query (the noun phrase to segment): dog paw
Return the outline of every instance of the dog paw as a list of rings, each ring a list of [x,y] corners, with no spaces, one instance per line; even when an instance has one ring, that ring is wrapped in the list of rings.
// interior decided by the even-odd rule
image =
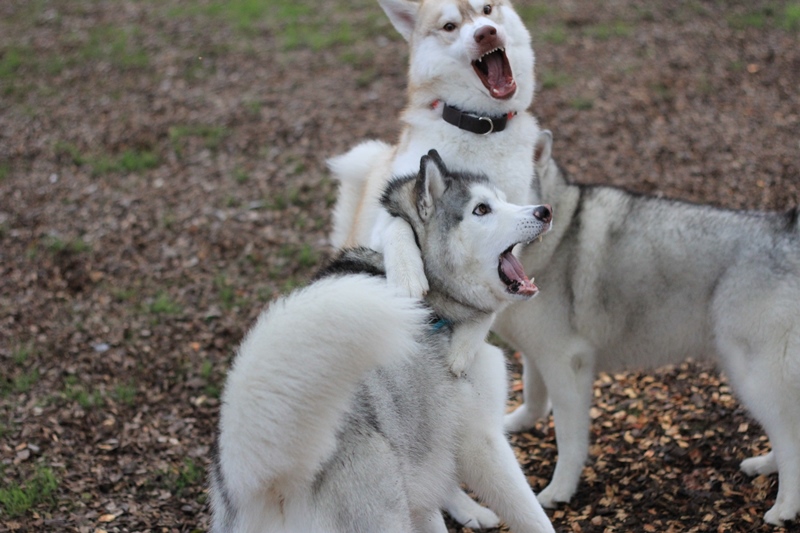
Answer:
[[[450,364],[450,369],[452,374],[457,377],[461,377],[466,371],[472,363],[475,353],[466,354],[459,352],[451,357]]]
[[[800,514],[800,502],[797,502],[792,505],[785,502],[778,502],[764,515],[764,521],[769,524],[776,526],[783,526],[785,521],[794,521]]]
[[[749,476],[767,475],[775,473],[778,471],[777,463],[773,452],[770,452],[765,455],[753,457],[743,460],[740,464],[740,470],[744,473]]]
[[[563,490],[555,486],[551,483],[536,496],[541,505],[546,508],[553,508],[557,507],[559,503],[565,503],[570,501],[573,491]]]
[[[471,505],[466,505],[462,503],[457,506],[451,506],[446,509],[453,519],[462,525],[471,529],[487,529],[500,527],[500,519],[494,512],[487,508],[480,505],[470,499]]]
[[[416,298],[422,298],[429,291],[429,285],[420,261],[419,268],[398,265],[394,268],[387,268],[387,282],[392,286],[396,287],[401,295]]]
[[[512,412],[504,416],[504,431],[511,433],[518,433],[530,429],[535,425],[539,418],[542,418],[549,413],[549,402],[544,408],[531,410],[527,403],[523,403]]]

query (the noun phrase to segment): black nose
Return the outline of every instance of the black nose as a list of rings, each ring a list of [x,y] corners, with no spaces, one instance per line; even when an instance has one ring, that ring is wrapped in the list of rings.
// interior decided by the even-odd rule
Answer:
[[[543,204],[535,207],[533,213],[534,217],[541,221],[545,223],[550,223],[552,219],[552,207],[548,204]]]

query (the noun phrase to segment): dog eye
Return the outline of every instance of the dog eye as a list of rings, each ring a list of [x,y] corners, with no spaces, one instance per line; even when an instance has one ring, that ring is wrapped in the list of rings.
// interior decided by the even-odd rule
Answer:
[[[450,21],[443,26],[443,30],[447,32],[451,32],[455,30],[456,29],[456,25]]]
[[[483,13],[486,15],[490,15],[492,11],[492,5],[485,5],[483,9]]]
[[[488,205],[481,203],[483,204],[479,204],[473,209],[473,214],[477,216],[483,216],[488,214],[491,213],[491,209]]]

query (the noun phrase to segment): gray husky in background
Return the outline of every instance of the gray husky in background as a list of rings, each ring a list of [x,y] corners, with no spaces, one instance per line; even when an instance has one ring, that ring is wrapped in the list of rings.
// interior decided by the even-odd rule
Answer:
[[[800,223],[797,208],[785,213],[735,211],[635,195],[614,188],[568,184],[551,155],[551,134],[543,131],[536,146],[536,169],[540,182],[542,200],[552,204],[558,224],[537,248],[522,253],[525,268],[536,273],[544,289],[536,301],[514,306],[495,321],[494,330],[524,354],[524,403],[505,419],[506,430],[523,431],[548,413],[551,401],[558,447],[558,461],[552,481],[538,496],[546,507],[569,500],[575,492],[587,454],[593,379],[598,371],[653,367],[716,355],[740,399],[766,430],[773,449],[768,455],[743,460],[741,470],[749,475],[779,473],[779,489],[775,505],[765,514],[765,521],[776,525],[795,518],[800,510]]]
[[[440,510],[449,499],[466,497],[457,487],[462,480],[517,532],[553,532],[553,527],[528,484],[505,437],[502,426],[507,390],[505,362],[502,351],[482,342],[466,370],[457,377],[449,367],[451,340],[459,329],[490,322],[479,318],[497,312],[511,302],[530,298],[538,291],[510,250],[517,244],[532,241],[549,229],[552,217],[548,206],[518,206],[507,203],[484,176],[449,173],[434,151],[422,158],[419,174],[391,181],[381,203],[394,216],[403,218],[413,229],[430,286],[425,302],[402,295],[386,282],[382,255],[362,247],[345,251],[313,284],[270,305],[243,341],[229,374],[222,402],[217,456],[210,474],[214,532],[369,533],[447,532]],[[488,325],[475,336],[486,336]]]

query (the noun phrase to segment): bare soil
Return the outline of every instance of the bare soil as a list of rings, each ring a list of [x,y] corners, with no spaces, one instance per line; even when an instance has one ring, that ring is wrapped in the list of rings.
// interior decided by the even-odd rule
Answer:
[[[336,190],[323,161],[368,137],[394,141],[405,96],[406,49],[377,6],[368,0],[277,3],[235,20],[229,13],[248,2],[178,1],[3,0],[0,13],[0,532],[204,531],[209,525],[205,476],[225,374],[235,347],[260,310],[274,297],[304,283],[331,253],[326,240]],[[517,1],[534,39],[539,87],[532,110],[555,136],[555,156],[577,182],[614,184],[644,193],[732,208],[784,210],[800,202],[800,42],[796,3],[764,0],[667,2],[565,0],[549,4]],[[691,363],[655,371],[599,376],[594,398],[591,455],[575,500],[549,513],[560,532],[695,532],[782,531],[761,522],[776,496],[777,477],[748,478],[737,471],[741,459],[770,449],[765,436],[712,365]],[[511,438],[533,487],[540,491],[552,474],[556,453],[552,424],[544,421],[534,431]],[[519,364],[511,355],[513,402],[519,402]],[[27,495],[28,505],[9,504],[11,493]],[[288,5],[314,7],[291,14]]]

